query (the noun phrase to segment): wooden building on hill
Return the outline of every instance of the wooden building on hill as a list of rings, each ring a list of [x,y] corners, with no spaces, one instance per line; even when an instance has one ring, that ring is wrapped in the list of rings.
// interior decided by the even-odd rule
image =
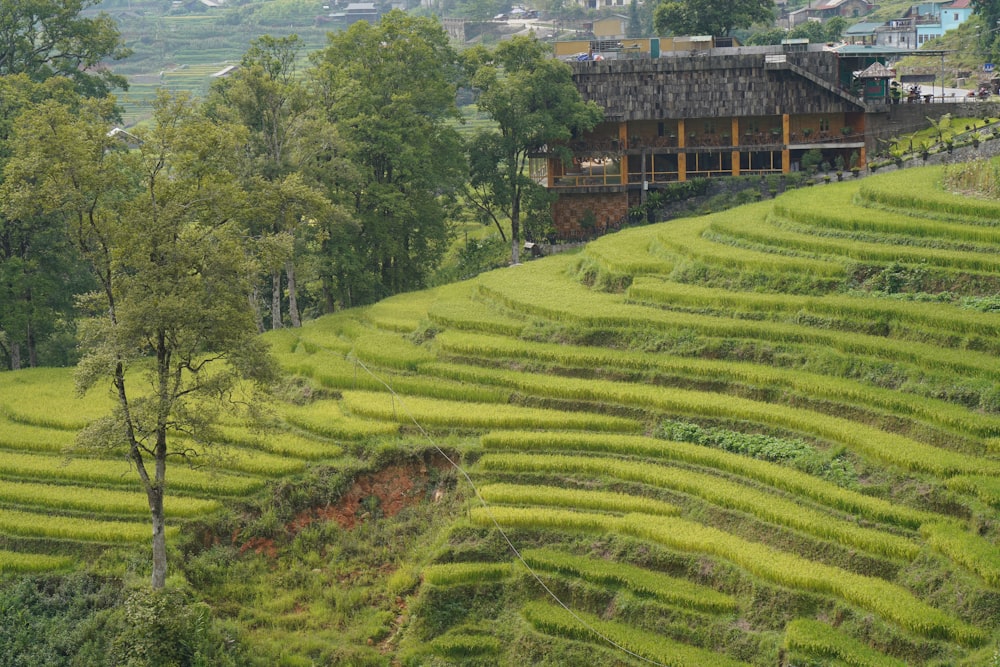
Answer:
[[[793,44],[782,47],[745,47],[666,52],[658,57],[615,57],[571,63],[574,80],[584,99],[596,102],[604,110],[605,119],[596,129],[571,143],[575,157],[571,165],[554,158],[535,161],[535,178],[560,194],[552,212],[559,236],[574,237],[583,218],[596,219],[599,228],[622,221],[630,208],[639,205],[649,191],[668,183],[702,177],[779,174],[797,171],[804,153],[818,149],[831,164],[842,161],[845,167],[865,164],[865,113],[885,100],[867,101],[850,88],[851,72],[864,69],[870,62],[847,60],[817,45]]]

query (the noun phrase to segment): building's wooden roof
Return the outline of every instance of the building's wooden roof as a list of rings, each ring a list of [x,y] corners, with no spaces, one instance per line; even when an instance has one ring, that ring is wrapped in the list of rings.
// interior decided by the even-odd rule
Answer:
[[[772,55],[766,63],[763,52],[740,55],[705,55],[572,63],[575,81],[584,99],[594,101],[605,110],[606,120],[614,121],[662,119],[763,116],[781,114],[836,113],[865,111],[864,102],[840,88],[837,56],[830,52],[814,52]]]

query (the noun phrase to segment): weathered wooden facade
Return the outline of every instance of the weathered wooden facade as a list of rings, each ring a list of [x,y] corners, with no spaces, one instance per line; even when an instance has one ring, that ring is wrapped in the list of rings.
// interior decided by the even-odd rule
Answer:
[[[605,110],[605,121],[593,131],[573,142],[574,160],[570,165],[555,159],[539,162],[535,176],[561,194],[553,212],[559,235],[575,236],[582,218],[596,219],[598,227],[619,222],[649,191],[668,183],[702,177],[787,173],[798,170],[803,154],[816,148],[829,163],[865,164],[865,101],[841,85],[842,75],[838,54],[823,50],[783,52],[774,49],[745,47],[696,53],[675,53],[656,58],[611,59],[570,63],[582,98],[595,102]]]

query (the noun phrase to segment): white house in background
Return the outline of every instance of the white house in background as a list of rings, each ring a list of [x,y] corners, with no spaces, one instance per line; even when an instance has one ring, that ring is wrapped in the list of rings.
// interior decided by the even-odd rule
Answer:
[[[929,41],[940,37],[949,30],[956,28],[967,20],[972,14],[971,0],[937,0],[914,5],[900,18],[891,20],[876,32],[876,45],[909,48],[918,48]]]

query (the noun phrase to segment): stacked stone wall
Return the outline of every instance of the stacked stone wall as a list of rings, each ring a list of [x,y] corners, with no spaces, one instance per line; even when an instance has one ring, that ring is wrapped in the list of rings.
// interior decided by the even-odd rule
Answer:
[[[608,228],[621,223],[628,212],[628,194],[624,192],[577,194],[559,199],[553,207],[553,218],[557,237],[561,239],[577,239],[602,233]],[[595,228],[591,230],[587,229],[581,224],[589,217],[587,212],[592,212]]]

